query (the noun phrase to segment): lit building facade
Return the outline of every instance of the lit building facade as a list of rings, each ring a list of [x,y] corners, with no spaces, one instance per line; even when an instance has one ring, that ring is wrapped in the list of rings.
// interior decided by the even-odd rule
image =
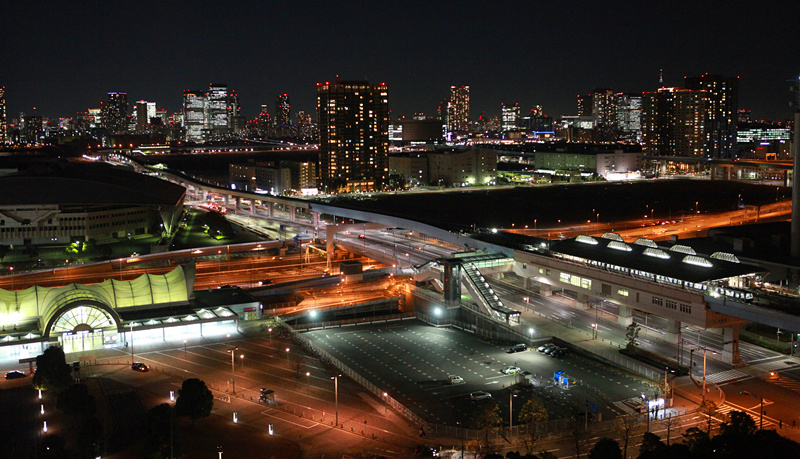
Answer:
[[[190,141],[198,142],[203,140],[203,133],[205,122],[205,112],[204,108],[205,102],[205,92],[201,90],[185,90],[183,94],[183,109],[184,113],[183,120],[183,124],[185,132],[185,140]]]
[[[127,93],[113,92],[107,94],[107,101],[101,106],[102,114],[102,119],[103,125],[109,132],[116,133],[128,131],[128,108]]]
[[[389,138],[388,131],[388,87],[384,84],[371,84],[366,81],[339,81],[335,83],[317,83],[317,101],[320,151],[321,155],[321,176],[326,187],[337,189],[361,190],[374,189],[385,180],[387,173],[387,159]]]
[[[212,83],[206,92],[205,103],[205,128],[207,137],[225,136],[228,132],[228,90],[225,84]]]
[[[276,103],[276,116],[275,114],[276,125],[291,125],[291,111],[290,98],[288,94],[281,94],[277,96]]]
[[[520,108],[518,103],[516,103],[512,106],[508,106],[502,103],[501,110],[501,128],[503,132],[512,131],[519,129],[520,119]]]
[[[642,94],[620,93],[616,95],[616,121],[618,137],[619,140],[630,142],[639,142],[641,138]]]
[[[146,129],[151,123],[151,119],[156,117],[156,103],[142,100],[136,102],[135,106],[136,122],[137,130],[142,131]]]
[[[685,77],[685,88],[698,91],[706,91],[706,104],[704,113],[705,135],[705,149],[709,157],[716,159],[728,159],[733,157],[736,149],[738,110],[738,77],[726,77],[706,74],[700,76],[692,77]]]
[[[664,87],[653,93],[644,93],[642,100],[642,142],[644,153],[649,155],[662,156],[707,157],[706,143],[706,126],[707,96],[705,91],[670,87]]]
[[[469,127],[470,93],[469,86],[451,86],[450,91],[450,96],[447,111],[448,111],[447,124],[449,132],[465,132],[469,131]]]
[[[432,185],[437,183],[448,186],[486,185],[494,181],[497,171],[497,152],[479,147],[465,150],[439,151],[427,153],[428,163],[428,177]]]
[[[6,114],[5,91],[5,87],[0,85],[0,144],[4,144],[7,143],[7,119]]]

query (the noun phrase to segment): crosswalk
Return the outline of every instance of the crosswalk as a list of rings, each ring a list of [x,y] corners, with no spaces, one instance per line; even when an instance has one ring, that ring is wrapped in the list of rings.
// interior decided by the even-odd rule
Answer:
[[[800,393],[800,381],[783,377],[776,378],[772,378],[768,379],[769,382],[795,392]]]
[[[723,404],[723,405],[717,408],[717,417],[723,417],[727,419],[731,411],[742,411],[742,409],[727,404]],[[750,411],[745,411],[752,417],[756,424],[756,428],[761,428],[761,423],[760,413],[758,409]],[[770,429],[777,429],[778,427],[777,423],[774,422],[766,417],[765,417],[763,421],[763,428],[767,430]]]
[[[747,377],[751,375],[735,369],[732,369],[712,374],[706,376],[706,382],[708,383],[717,384]]]
[[[768,362],[760,364],[752,365],[749,367],[762,372],[767,372],[779,370],[783,370],[795,368],[800,366],[800,362],[796,361],[798,360],[793,358],[791,359],[781,359]]]

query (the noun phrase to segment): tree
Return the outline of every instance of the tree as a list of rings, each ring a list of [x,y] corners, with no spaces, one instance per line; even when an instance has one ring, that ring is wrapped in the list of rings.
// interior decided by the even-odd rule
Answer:
[[[500,416],[500,409],[496,402],[478,409],[473,419],[476,425],[479,430],[485,430],[485,434],[483,447],[484,451],[489,452],[491,444],[489,438],[489,431],[494,431],[502,425],[502,420]]]
[[[536,428],[536,423],[548,421],[549,413],[539,399],[530,399],[522,407],[519,414],[519,421],[527,425],[526,433],[522,436],[522,441],[526,449],[526,454],[532,454],[536,443],[538,439]]]
[[[707,420],[707,434],[710,436],[713,421],[718,409],[716,403],[710,400],[704,400],[697,409],[702,414],[706,416]]]
[[[616,431],[622,440],[623,450],[623,457],[628,457],[628,446],[631,438],[637,434],[641,427],[641,423],[637,414],[627,414],[617,418],[615,428]]]
[[[148,415],[149,435],[146,443],[149,457],[160,458],[178,457],[182,455],[182,447],[181,436],[175,430],[177,426],[174,420],[175,411],[168,403],[163,403],[154,407],[148,411]]]
[[[67,415],[78,418],[85,418],[95,414],[95,400],[93,396],[89,394],[88,387],[84,384],[73,384],[58,395],[56,407]]]
[[[45,391],[51,391],[57,393],[65,389],[72,383],[71,370],[70,366],[66,362],[65,355],[61,346],[50,346],[40,355],[36,359],[37,370],[32,379],[32,383],[35,388]]]
[[[6,245],[0,245],[0,264],[4,263],[4,259],[11,251],[11,250],[10,246]]]
[[[655,452],[665,447],[665,446],[661,439],[655,434],[651,432],[645,432],[642,437],[642,442],[639,449],[640,453],[640,457],[649,453]]]
[[[722,423],[720,427],[720,435],[727,436],[742,437],[752,435],[758,430],[755,422],[751,416],[747,413],[742,411],[732,411],[729,413],[730,421]]]
[[[712,456],[711,442],[708,433],[703,431],[696,427],[688,428],[683,435],[685,444],[691,452],[694,457],[704,458]]]
[[[622,452],[618,442],[612,438],[602,437],[593,447],[589,453],[589,459],[622,459]]]
[[[573,422],[573,428],[571,432],[572,438],[574,445],[577,459],[580,459],[583,448],[588,440],[587,432],[584,427],[584,422],[580,422],[579,418],[577,416],[573,416],[572,420]]]
[[[178,392],[178,398],[175,404],[176,413],[180,416],[190,417],[193,420],[209,416],[213,407],[213,395],[206,385],[204,381],[196,378],[191,378],[184,381],[181,388]]]
[[[638,345],[637,341],[641,328],[641,326],[635,322],[633,322],[626,328],[626,342],[627,340],[626,349],[633,352]]]
[[[676,416],[671,416],[671,415],[664,418],[661,423],[667,430],[666,445],[669,446],[670,444],[671,434],[671,430],[680,428],[681,424],[680,419]]]

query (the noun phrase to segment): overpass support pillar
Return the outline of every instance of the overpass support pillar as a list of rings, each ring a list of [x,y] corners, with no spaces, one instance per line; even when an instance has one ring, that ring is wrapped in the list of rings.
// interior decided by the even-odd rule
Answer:
[[[523,287],[526,291],[531,289],[531,278],[529,277],[523,277]]]
[[[632,312],[630,307],[619,305],[618,324],[626,327],[632,323]]]
[[[268,202],[266,203],[267,217],[272,218],[274,217],[274,205],[276,205],[272,202]]]
[[[589,310],[590,308],[589,295],[580,293],[577,295],[576,306],[579,308],[583,310]]]
[[[249,212],[251,215],[255,215],[256,213],[255,204],[255,200],[253,199],[250,200],[249,208]]]
[[[235,211],[239,211],[240,210],[241,202],[239,197],[234,197],[234,209]]]
[[[318,228],[320,220],[320,214],[317,212],[313,212],[312,210],[311,214],[312,222],[313,227],[314,225],[315,230]]]
[[[226,209],[230,204],[230,196],[227,194],[223,194],[223,199]]]
[[[680,344],[681,335],[680,337],[681,321],[667,319],[666,332],[665,336],[667,341],[676,344]]]
[[[552,286],[542,283],[539,290],[541,295],[544,297],[548,297],[552,296]]]
[[[727,327],[723,329],[723,349],[722,353],[723,361],[732,364],[738,364],[741,360],[739,349],[739,326],[733,326],[731,327]]]
[[[296,210],[297,210],[295,206],[288,206],[289,217],[289,221],[294,222],[296,221]]]

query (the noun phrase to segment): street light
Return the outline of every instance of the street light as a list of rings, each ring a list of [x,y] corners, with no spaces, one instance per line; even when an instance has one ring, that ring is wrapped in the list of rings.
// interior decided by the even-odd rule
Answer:
[[[516,394],[513,393],[513,388],[509,386],[509,432],[513,426],[513,397],[516,397]]]
[[[287,363],[289,360],[289,356],[290,348],[286,347],[288,348],[285,349],[287,358]]]
[[[184,356],[186,359],[187,355],[187,341],[185,340],[183,340],[184,348]]]
[[[227,352],[231,354],[231,367],[232,387],[232,394],[235,395],[235,353],[238,349],[238,347],[228,348]]]
[[[242,373],[244,370],[244,355],[242,354],[238,357],[240,357],[242,369]]]
[[[133,328],[134,324],[135,323],[131,322],[130,327],[130,336],[131,358],[131,365],[133,365],[134,361],[134,352],[133,333]]]
[[[334,376],[330,378],[334,380],[335,388],[335,424],[337,428],[338,426],[338,378],[342,376],[341,374]]]

